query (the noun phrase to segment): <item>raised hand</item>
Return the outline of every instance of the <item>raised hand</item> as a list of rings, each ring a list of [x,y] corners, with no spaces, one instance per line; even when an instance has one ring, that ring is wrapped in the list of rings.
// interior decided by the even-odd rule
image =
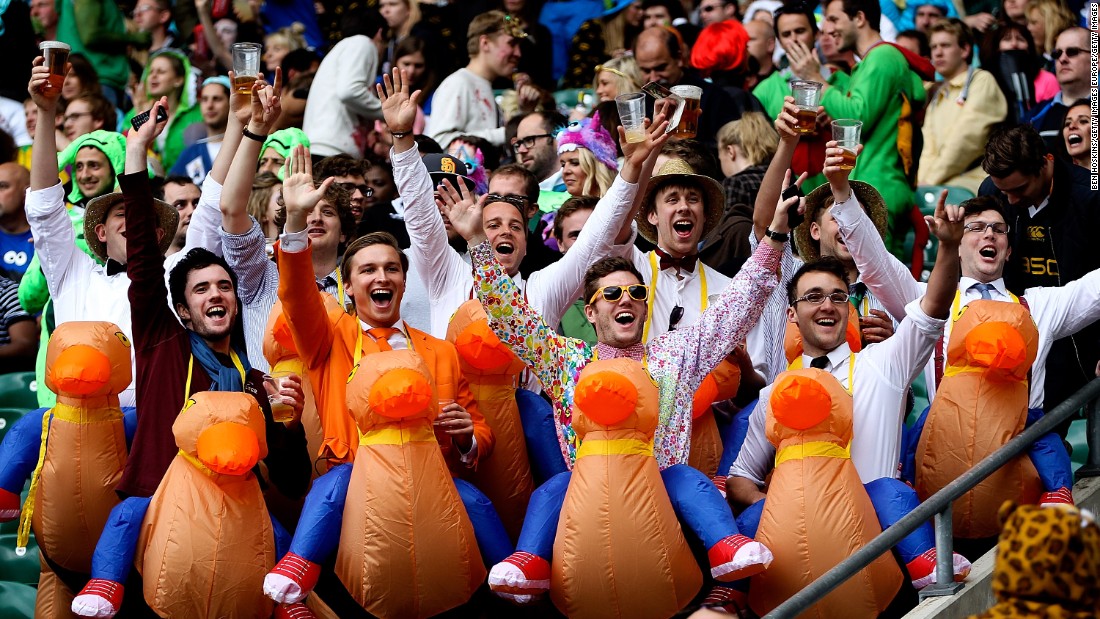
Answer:
[[[49,67],[45,65],[45,57],[39,56],[33,59],[31,77],[28,87],[28,93],[38,108],[47,112],[56,110],[57,103],[61,95],[60,89],[47,87],[50,73]],[[71,68],[71,63],[66,63],[66,74]]]
[[[839,198],[847,195],[850,190],[849,179],[852,169],[842,167],[844,149],[840,148],[835,140],[830,140],[826,145],[823,173],[834,193],[834,198]],[[856,154],[857,158],[864,148],[861,144],[856,147]]]
[[[376,89],[379,99],[382,103],[383,114],[390,131],[394,133],[400,133],[411,132],[417,114],[417,103],[421,93],[419,89],[410,96],[407,76],[403,70],[394,67],[391,75],[383,75],[383,84],[377,84]]]
[[[781,195],[771,222],[768,228],[774,232],[783,233],[788,233],[790,229],[787,212],[789,208],[797,204],[799,213],[805,213],[805,197],[795,196],[784,200]],[[791,170],[787,169],[783,179],[783,188],[788,187],[791,183]],[[805,172],[795,179],[794,184],[800,187],[807,177]]]
[[[785,97],[783,106],[774,124],[775,128],[779,134],[780,139],[787,142],[797,142],[801,134],[797,132],[796,128],[798,123],[796,117],[798,109],[792,96]]]
[[[644,119],[645,135],[645,140],[641,142],[631,143],[627,141],[624,127],[620,125],[618,129],[620,145],[626,161],[635,166],[642,166],[651,153],[658,151],[669,138],[670,134],[665,133],[668,123],[663,112],[656,115],[652,124],[648,119]]]
[[[246,93],[238,93],[234,85],[235,77],[235,73],[231,70],[228,75],[231,84],[230,93],[230,106],[231,114],[243,127],[247,126],[252,114],[251,100],[252,96],[251,91]],[[254,85],[264,80],[263,74],[261,73]]]
[[[961,206],[947,204],[948,191],[944,189],[940,195],[933,216],[925,216],[924,218],[929,230],[938,240],[940,244],[940,251],[944,251],[945,246],[948,250],[956,251],[962,240],[964,221],[964,213]]]
[[[334,181],[336,177],[330,177],[324,180],[319,186],[315,186],[312,169],[312,163],[308,149],[301,145],[297,145],[285,162],[285,175],[282,192],[287,214],[287,228],[296,231],[304,229],[306,219],[320,201],[329,187]],[[292,217],[301,226],[291,226]]]
[[[253,85],[250,101],[250,120],[248,124],[249,131],[258,135],[268,135],[272,132],[281,113],[281,69],[276,68],[275,82],[273,86],[269,86],[261,80],[257,80]]]
[[[437,190],[437,205],[442,215],[448,219],[453,229],[457,232],[472,246],[476,245],[485,240],[482,213],[485,197],[478,199],[469,191],[464,182],[460,182],[458,190],[445,178]]]
[[[155,101],[149,111],[150,116],[148,121],[141,125],[139,129],[135,131],[131,131],[127,136],[127,144],[128,148],[132,144],[142,146],[142,153],[162,132],[168,123],[168,119],[157,122],[158,111],[163,108],[166,112],[168,108],[167,97],[161,97],[159,100]]]
[[[793,41],[786,51],[790,64],[791,71],[798,77],[804,80],[818,82],[823,82],[821,75],[821,66],[817,58],[813,47],[808,47],[798,41]]]

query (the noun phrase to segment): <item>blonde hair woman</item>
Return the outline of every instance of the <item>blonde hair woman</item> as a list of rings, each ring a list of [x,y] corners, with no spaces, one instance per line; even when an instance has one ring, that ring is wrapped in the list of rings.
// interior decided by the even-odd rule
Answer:
[[[1077,20],[1063,0],[1029,0],[1025,12],[1027,19],[1027,27],[1031,34],[1039,53],[1048,58],[1055,45],[1055,41],[1058,35],[1067,28],[1077,25]]]
[[[264,42],[263,61],[265,65],[265,69],[268,74],[273,75],[275,70],[279,66],[286,55],[293,51],[308,47],[304,36],[305,26],[297,21],[288,26],[277,30],[266,36]]]
[[[617,58],[613,58],[596,67],[596,73],[593,86],[599,102],[614,100],[619,95],[639,92],[643,82],[635,60],[632,56],[623,56]]]
[[[385,21],[389,29],[388,38],[393,41],[398,41],[409,35],[414,25],[421,20],[421,12],[418,1],[410,0],[381,0],[379,4],[379,12]]]
[[[757,112],[745,112],[740,119],[723,125],[719,130],[717,137],[719,148],[719,160],[724,178],[723,182],[727,198],[727,208],[737,204],[754,204],[765,171],[778,147],[779,137],[771,122],[764,114]]]
[[[255,176],[247,204],[247,212],[258,222],[263,233],[269,244],[273,243],[277,239],[281,226],[278,225],[279,213],[280,208],[278,202],[281,195],[282,184],[276,175],[269,172],[262,172]]]
[[[598,113],[591,118],[574,121],[557,135],[558,150],[562,173],[562,179],[568,193],[573,196],[591,196],[602,197],[610,187],[618,170],[615,145],[611,136],[601,124]]]

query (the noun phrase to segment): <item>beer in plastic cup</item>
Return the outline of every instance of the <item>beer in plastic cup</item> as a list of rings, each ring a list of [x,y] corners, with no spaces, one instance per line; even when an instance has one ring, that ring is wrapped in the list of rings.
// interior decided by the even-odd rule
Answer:
[[[698,132],[699,118],[701,114],[700,102],[702,94],[702,88],[694,86],[682,86],[672,86],[671,91],[685,100],[685,106],[679,122],[672,133],[679,138],[695,138]]]
[[[256,43],[234,43],[231,47],[232,62],[234,74],[234,81],[233,86],[237,94],[246,94],[250,93],[254,82],[258,79],[261,56],[261,45]]]
[[[617,96],[615,100],[620,118],[628,143],[637,143],[645,141],[645,130],[644,126],[645,110],[645,94],[640,92],[621,95]]]
[[[832,121],[833,139],[837,142],[839,147],[844,151],[842,155],[843,161],[838,167],[848,170],[853,169],[856,163],[856,150],[860,143],[862,122],[850,119],[841,119]]]
[[[49,92],[54,91],[60,93],[67,73],[66,66],[71,49],[70,45],[59,41],[44,41],[39,45],[44,57],[45,65],[49,70],[47,84],[43,91]]]
[[[817,109],[819,105],[822,84],[810,81],[797,80],[791,83],[792,95],[798,108],[796,115],[796,132],[803,134],[810,134],[816,132]]]
[[[294,420],[295,412],[293,406],[281,395],[281,391],[288,381],[292,373],[288,371],[273,371],[269,374],[264,376],[265,389],[268,393],[268,398],[273,420],[277,422],[288,422]]]

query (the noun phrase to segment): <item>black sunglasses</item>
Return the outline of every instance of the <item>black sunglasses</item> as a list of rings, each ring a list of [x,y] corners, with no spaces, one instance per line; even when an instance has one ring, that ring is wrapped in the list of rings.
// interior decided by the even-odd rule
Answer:
[[[674,330],[679,322],[682,318],[684,313],[684,307],[677,305],[673,309],[670,315],[669,321],[669,325],[668,330],[670,331]]]
[[[365,184],[357,184],[350,182],[337,182],[335,184],[343,188],[349,192],[349,194],[353,194],[358,189],[364,197],[371,197],[373,194],[373,189]]]
[[[1077,47],[1068,47],[1064,49],[1054,49],[1051,53],[1051,58],[1056,61],[1060,59],[1063,53],[1069,58],[1074,58],[1081,54],[1086,53],[1088,50]]]

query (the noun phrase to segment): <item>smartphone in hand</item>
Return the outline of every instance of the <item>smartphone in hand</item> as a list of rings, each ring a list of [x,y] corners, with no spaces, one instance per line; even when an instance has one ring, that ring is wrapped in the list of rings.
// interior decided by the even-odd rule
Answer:
[[[684,109],[686,104],[684,98],[670,91],[669,89],[657,82],[649,82],[642,87],[643,92],[654,98],[656,101],[669,100],[673,102],[675,108],[671,115],[667,117],[669,123],[665,131],[666,134],[671,132],[678,126]]]
[[[787,209],[788,226],[790,230],[794,230],[798,226],[805,220],[804,215],[798,212],[799,202],[796,202]],[[801,189],[796,183],[792,182],[789,186],[784,189],[781,194],[781,201],[785,202],[789,199],[803,196]]]
[[[138,131],[142,125],[149,121],[151,109],[137,115],[130,120],[134,131]],[[157,122],[165,122],[168,118],[168,114],[166,109],[163,106],[158,108],[157,118]]]

